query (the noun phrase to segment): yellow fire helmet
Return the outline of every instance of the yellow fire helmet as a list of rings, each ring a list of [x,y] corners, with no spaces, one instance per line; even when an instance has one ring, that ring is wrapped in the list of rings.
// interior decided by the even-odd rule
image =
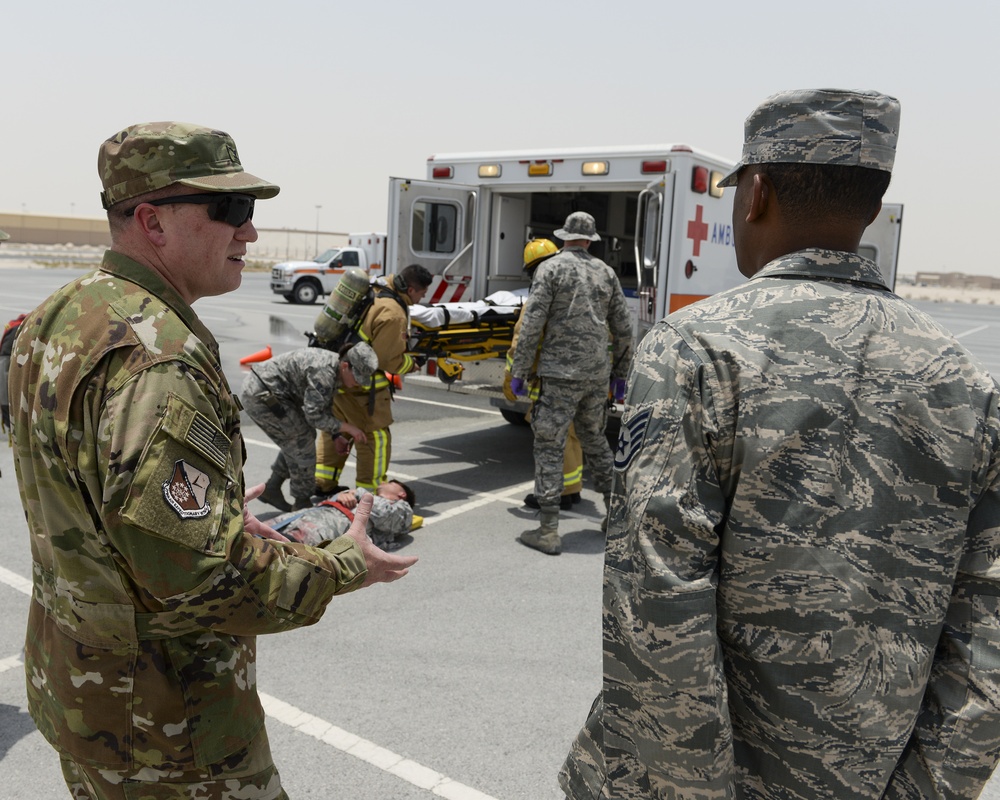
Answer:
[[[543,238],[529,240],[524,249],[523,258],[525,271],[531,271],[543,260],[557,253],[559,248],[551,241]]]

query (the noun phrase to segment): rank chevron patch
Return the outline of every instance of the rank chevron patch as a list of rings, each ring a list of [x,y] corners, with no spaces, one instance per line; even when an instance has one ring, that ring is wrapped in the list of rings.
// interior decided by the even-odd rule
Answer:
[[[618,444],[614,459],[614,468],[618,471],[624,471],[641,449],[651,414],[651,409],[646,409],[631,418],[622,422]]]

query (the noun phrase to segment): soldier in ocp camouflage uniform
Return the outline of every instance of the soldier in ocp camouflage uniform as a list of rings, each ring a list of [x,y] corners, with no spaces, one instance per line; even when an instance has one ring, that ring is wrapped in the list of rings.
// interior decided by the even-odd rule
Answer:
[[[345,454],[350,446],[345,437],[364,443],[366,436],[360,429],[335,417],[332,408],[336,392],[342,386],[349,388],[367,386],[378,366],[378,359],[371,347],[364,343],[358,343],[339,353],[316,347],[302,348],[288,352],[253,366],[244,380],[241,397],[245,410],[280,449],[260,500],[284,511],[303,509],[312,506],[310,498],[315,489],[316,447],[317,430],[328,433]],[[282,493],[282,483],[289,478],[295,503],[290,507]]]
[[[783,92],[768,99],[747,120],[743,159],[721,185],[736,186],[733,216],[738,265],[749,282],[672,314],[652,328],[636,354],[617,457],[604,577],[604,688],[559,777],[571,798],[753,798],[760,800],[975,798],[1000,757],[1000,386],[946,330],[890,292],[877,266],[856,253],[862,233],[877,213],[890,176],[898,130],[899,102],[881,94],[827,90]]]
[[[532,428],[534,436],[535,483],[534,494],[540,509],[540,528],[521,534],[518,541],[553,556],[562,552],[558,526],[560,496],[563,486],[563,458],[568,427],[573,422],[596,489],[606,500],[611,488],[612,455],[604,432],[609,381],[613,379],[623,385],[632,358],[632,323],[619,280],[609,266],[586,251],[592,241],[600,240],[593,217],[583,211],[569,214],[563,228],[553,233],[565,242],[562,252],[544,261],[535,271],[529,296],[522,312],[520,335],[511,370],[511,389],[517,395],[527,395],[529,378],[534,374],[539,377],[539,396],[532,409]],[[613,352],[609,359],[609,329]]]
[[[286,797],[270,754],[255,678],[255,635],[315,624],[334,595],[402,576],[414,560],[380,552],[363,535],[370,504],[360,507],[350,534],[315,548],[286,542],[245,509],[262,486],[244,493],[239,406],[222,371],[217,342],[190,306],[197,298],[229,292],[239,285],[248,243],[258,238],[251,220],[255,200],[273,197],[279,188],[243,171],[232,137],[218,130],[167,122],[130,126],[102,144],[98,160],[113,243],[99,268],[57,291],[25,319],[15,345],[10,380],[18,483],[31,537],[34,582],[24,656],[29,710],[40,731],[59,753],[65,778],[74,798],[96,800],[156,797],[209,797],[221,800],[276,800]]]

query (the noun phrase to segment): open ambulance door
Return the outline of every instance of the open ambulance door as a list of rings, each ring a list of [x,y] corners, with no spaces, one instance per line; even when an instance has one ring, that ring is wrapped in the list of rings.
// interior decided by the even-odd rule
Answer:
[[[386,271],[396,273],[410,264],[421,264],[436,277],[423,301],[427,304],[460,301],[468,288],[472,273],[477,191],[474,186],[390,177]]]
[[[670,226],[664,222],[670,219],[672,192],[668,192],[668,182],[672,182],[674,176],[668,175],[649,184],[640,192],[638,197],[635,233],[635,260],[637,272],[637,293],[638,303],[635,309],[634,338],[636,342],[640,341],[653,324],[661,315],[657,310],[662,304],[659,296],[666,286],[666,255],[669,251]]]
[[[902,220],[903,205],[884,203],[878,215],[863,233],[858,254],[873,261],[878,265],[889,288],[894,289],[896,279]]]

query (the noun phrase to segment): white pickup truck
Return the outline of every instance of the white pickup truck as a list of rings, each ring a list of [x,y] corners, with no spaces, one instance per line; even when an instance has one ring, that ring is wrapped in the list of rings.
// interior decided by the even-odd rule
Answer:
[[[359,267],[369,274],[369,279],[382,274],[385,262],[386,233],[353,233],[348,235],[348,244],[343,247],[329,249],[310,261],[290,261],[275,265],[272,269],[270,286],[272,291],[283,296],[289,303],[314,304],[319,297],[331,293],[346,268]]]

